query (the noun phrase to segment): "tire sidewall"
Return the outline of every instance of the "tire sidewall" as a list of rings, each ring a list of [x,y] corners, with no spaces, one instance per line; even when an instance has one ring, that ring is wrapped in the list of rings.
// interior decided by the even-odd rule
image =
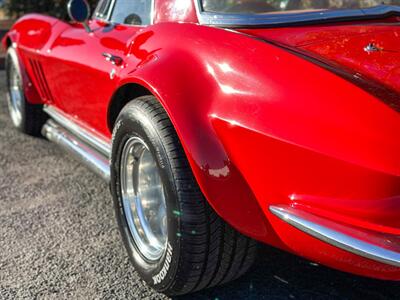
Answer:
[[[175,186],[173,172],[168,157],[157,128],[146,111],[131,103],[124,108],[117,120],[113,134],[112,146],[111,169],[111,191],[113,196],[116,215],[122,237],[126,248],[135,268],[142,278],[151,286],[159,291],[167,290],[173,282],[179,263],[180,239],[178,238],[180,230],[179,212],[180,210]],[[161,179],[164,185],[165,190],[168,226],[168,240],[167,249],[161,258],[156,262],[150,262],[145,260],[138,250],[131,235],[125,216],[122,201],[120,181],[120,166],[123,148],[125,144],[132,137],[137,137],[143,140],[147,145],[157,163]]]

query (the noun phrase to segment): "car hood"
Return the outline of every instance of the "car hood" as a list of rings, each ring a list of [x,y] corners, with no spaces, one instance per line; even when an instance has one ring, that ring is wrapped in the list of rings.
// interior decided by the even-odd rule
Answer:
[[[400,23],[396,18],[385,22],[379,22],[360,24],[352,24],[299,27],[283,28],[257,29],[251,29],[241,30],[242,32],[285,47],[297,51],[303,55],[327,62],[331,67],[348,71],[354,77],[360,76],[367,79],[368,81],[386,88],[397,95],[395,97],[400,102],[398,94],[400,93]]]

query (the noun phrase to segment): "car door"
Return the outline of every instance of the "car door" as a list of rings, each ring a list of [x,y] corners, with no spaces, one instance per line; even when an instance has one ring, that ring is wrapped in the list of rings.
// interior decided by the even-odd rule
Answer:
[[[45,70],[53,77],[51,81],[55,105],[64,112],[95,131],[108,135],[107,118],[108,103],[116,89],[118,75],[126,60],[126,54],[132,40],[139,30],[151,23],[152,7],[152,0],[103,0],[99,4],[93,18],[89,23],[90,32],[88,32],[82,24],[67,24],[66,28],[55,40],[49,50],[50,56]]]

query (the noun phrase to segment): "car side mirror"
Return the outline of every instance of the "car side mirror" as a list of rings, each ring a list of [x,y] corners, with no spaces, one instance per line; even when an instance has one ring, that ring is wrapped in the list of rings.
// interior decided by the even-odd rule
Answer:
[[[74,21],[83,24],[86,30],[86,31],[91,32],[91,30],[87,22],[89,22],[88,21],[90,17],[90,7],[89,3],[85,0],[70,0],[68,3],[68,13],[70,18]]]

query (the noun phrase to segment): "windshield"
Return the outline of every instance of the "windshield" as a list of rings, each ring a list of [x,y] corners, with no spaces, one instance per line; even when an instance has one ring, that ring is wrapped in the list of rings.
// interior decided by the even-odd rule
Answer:
[[[390,0],[386,1],[378,0],[202,0],[202,6],[204,11],[209,12],[232,14],[240,14],[244,13],[249,14],[258,14],[295,13],[310,11],[344,9],[352,9],[369,8],[383,4],[390,5],[400,5],[400,0]]]

